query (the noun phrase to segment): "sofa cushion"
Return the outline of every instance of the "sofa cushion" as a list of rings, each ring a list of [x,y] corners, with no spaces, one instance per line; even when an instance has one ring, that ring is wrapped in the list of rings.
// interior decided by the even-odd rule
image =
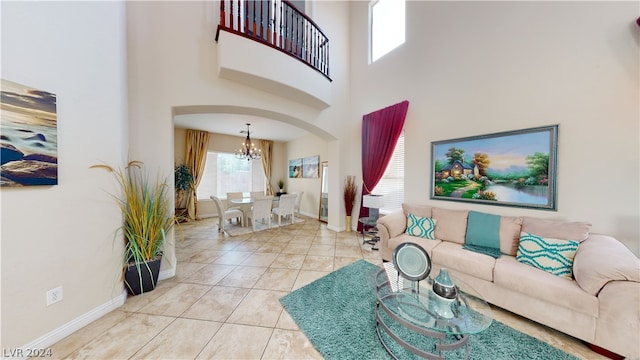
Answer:
[[[407,217],[407,227],[405,233],[409,235],[420,237],[428,239],[435,240],[436,220],[429,217],[421,217],[410,213]]]
[[[439,240],[431,240],[417,237],[405,234],[402,234],[398,236],[388,240],[388,248],[394,250],[398,246],[403,243],[410,242],[418,244],[426,250],[428,254],[432,257],[432,249],[442,242]]]
[[[558,276],[569,279],[573,278],[572,271],[573,263],[579,242],[571,240],[562,240],[551,238],[546,238],[528,233],[522,231],[521,235],[516,259],[520,262],[534,267]]]
[[[518,247],[521,230],[522,230],[523,218],[521,217],[501,216],[500,223],[500,248],[502,253],[507,255],[516,256]]]
[[[495,261],[493,257],[463,249],[461,244],[444,241],[432,249],[432,256],[433,262],[444,268],[452,269],[487,281],[493,281],[493,272]]]
[[[465,242],[463,248],[472,251],[488,255],[496,258],[500,257],[500,216],[474,211],[469,211],[465,238]]]
[[[589,232],[591,228],[591,224],[586,222],[570,222],[541,219],[529,217],[524,217],[522,231],[544,237],[554,238],[564,240],[584,241],[589,236]]]
[[[523,264],[519,262],[513,256],[504,256],[496,260],[494,275],[494,283],[499,286],[505,288],[539,299],[565,307],[593,317],[598,317],[599,302],[597,298],[582,290],[575,281],[562,278]]]
[[[438,221],[436,229],[436,239],[453,242],[460,244],[463,244],[465,240],[466,228],[467,224],[468,210],[450,210],[439,208],[431,208],[432,213],[431,217]]]
[[[432,208],[431,206],[423,205],[416,205],[403,203],[402,206],[405,216],[408,216],[409,212],[417,216],[424,217],[431,217],[432,215]]]
[[[593,295],[597,296],[602,288],[609,282],[614,281],[631,281],[640,282],[640,260],[624,245],[614,238],[605,235],[591,234],[588,240],[581,243],[576,254],[574,261],[573,271],[575,279],[581,288]],[[603,258],[602,254],[606,251],[607,256]]]

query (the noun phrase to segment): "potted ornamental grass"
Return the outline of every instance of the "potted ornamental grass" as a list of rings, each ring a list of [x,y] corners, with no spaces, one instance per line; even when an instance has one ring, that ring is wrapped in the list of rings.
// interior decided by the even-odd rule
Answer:
[[[112,196],[122,213],[123,219],[123,224],[116,232],[116,237],[121,233],[124,239],[124,253],[123,276],[125,285],[130,294],[136,295],[153,290],[157,283],[162,256],[162,250],[167,238],[167,233],[172,229],[176,222],[171,204],[170,189],[167,179],[158,175],[153,177],[143,169],[141,161],[132,161],[125,168],[121,169],[102,164],[92,166],[92,168],[103,168],[113,175],[119,187],[119,193]]]
[[[344,198],[345,209],[346,215],[346,232],[351,232],[351,221],[352,211],[354,207],[357,191],[357,187],[355,184],[355,176],[347,176],[345,180],[345,185],[343,194]]]

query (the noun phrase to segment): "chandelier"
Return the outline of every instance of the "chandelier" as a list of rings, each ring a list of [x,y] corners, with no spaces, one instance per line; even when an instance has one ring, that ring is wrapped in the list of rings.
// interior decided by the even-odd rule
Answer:
[[[249,127],[251,123],[246,123],[247,127],[247,135],[246,139],[242,143],[242,147],[235,152],[236,158],[241,159],[245,159],[249,160],[260,159],[261,157],[261,149],[256,149],[250,137]]]

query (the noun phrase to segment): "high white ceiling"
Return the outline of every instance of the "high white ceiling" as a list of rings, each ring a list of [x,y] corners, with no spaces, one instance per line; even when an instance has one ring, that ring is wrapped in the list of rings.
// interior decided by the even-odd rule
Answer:
[[[208,132],[242,137],[246,137],[246,123],[250,123],[250,134],[251,138],[287,142],[308,134],[307,131],[283,122],[250,115],[213,113],[207,114],[199,114],[177,115],[174,118],[176,127],[199,130]]]

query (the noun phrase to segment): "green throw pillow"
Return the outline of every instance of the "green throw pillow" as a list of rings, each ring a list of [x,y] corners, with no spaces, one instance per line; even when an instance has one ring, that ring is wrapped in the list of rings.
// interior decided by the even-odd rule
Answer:
[[[468,250],[484,254],[497,258],[501,257],[500,244],[500,216],[496,215],[473,211],[469,211],[466,231],[464,248]]]
[[[579,243],[578,241],[568,240],[562,240],[551,238],[546,238],[528,233],[522,232],[520,238],[516,259],[520,262],[537,268],[558,276],[569,279],[573,279],[572,268],[574,259]]]
[[[409,213],[407,217],[407,227],[405,233],[409,235],[420,237],[428,239],[435,240],[435,229],[437,220],[432,218],[420,217],[413,214]]]

